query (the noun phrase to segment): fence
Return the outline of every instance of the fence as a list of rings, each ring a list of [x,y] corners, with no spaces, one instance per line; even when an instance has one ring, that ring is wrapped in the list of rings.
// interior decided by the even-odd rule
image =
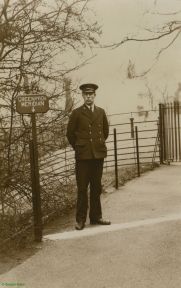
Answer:
[[[181,138],[180,127],[181,118],[180,120],[181,111],[181,107],[180,103],[175,101],[174,103],[170,103],[160,104],[159,107],[160,129],[160,133],[161,137],[160,136],[162,150],[161,148],[161,164],[165,161],[169,162],[170,161],[180,161],[181,159]]]
[[[147,111],[141,116],[143,117],[137,115],[138,113],[110,115],[109,117],[110,127],[110,133],[106,142],[107,144],[108,155],[104,163],[104,170],[105,172],[122,167],[135,165],[140,171],[140,164],[152,164],[156,162],[160,162],[159,146],[158,123],[158,111],[155,111],[145,118]],[[60,183],[66,186],[70,182],[74,176],[74,152],[69,145],[63,148],[55,151],[51,151],[43,157],[40,157],[40,173],[43,184],[48,180],[52,179],[53,182],[56,177]],[[135,127],[137,127],[137,138],[136,135]],[[119,123],[121,120],[126,122]]]
[[[30,129],[28,124],[22,126],[22,120],[17,115],[16,126],[11,130],[5,126],[0,129],[3,140],[0,147],[1,167],[0,207],[1,225],[1,234],[4,239],[11,237],[27,227],[32,226],[32,205],[31,186],[29,156],[29,141],[31,137]],[[45,124],[38,127],[38,142],[40,179],[43,217],[44,221],[53,214],[59,214],[62,210],[75,204],[75,193],[70,193],[71,190],[75,190],[74,155],[74,151],[67,144],[65,135],[66,127],[66,119],[59,119],[50,125]],[[140,113],[133,113],[115,114],[109,116],[110,128],[110,134],[107,140],[108,155],[104,163],[104,172],[115,171],[115,175],[116,187],[118,187],[118,170],[124,167],[134,166],[138,168],[138,177],[141,171],[141,165],[152,164],[156,162],[160,162],[158,126],[158,111],[148,111]],[[9,227],[7,223],[11,223],[11,230]],[[11,141],[7,142],[10,137],[11,132]]]

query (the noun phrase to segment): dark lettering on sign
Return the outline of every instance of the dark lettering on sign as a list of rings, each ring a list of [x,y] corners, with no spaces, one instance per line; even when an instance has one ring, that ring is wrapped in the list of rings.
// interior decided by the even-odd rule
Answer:
[[[18,113],[23,114],[40,113],[44,113],[48,111],[49,109],[49,104],[48,97],[44,95],[30,94],[26,95],[18,96],[16,100],[16,109]]]

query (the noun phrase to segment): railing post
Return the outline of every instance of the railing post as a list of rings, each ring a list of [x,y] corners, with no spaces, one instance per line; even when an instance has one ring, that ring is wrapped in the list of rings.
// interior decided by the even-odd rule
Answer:
[[[131,130],[131,138],[134,138],[134,118],[130,118]]]
[[[178,142],[177,137],[177,114],[176,116],[177,112],[177,108],[176,110],[177,104],[176,103],[178,102],[174,101],[174,124],[175,128],[174,126],[175,132],[175,152],[176,162],[178,159],[178,151],[177,140]]]
[[[160,133],[159,129],[161,128],[159,128],[160,122],[159,118],[158,116],[157,127],[157,137],[155,147],[155,154],[156,156],[157,145],[159,149],[158,151],[159,153],[160,165],[161,163],[161,157],[160,142]],[[155,157],[154,158],[155,160]]]
[[[163,164],[163,119],[162,115],[163,111],[162,107],[163,107],[161,103],[159,105],[159,130],[160,146],[160,150],[159,148],[160,152],[160,164]]]
[[[181,102],[177,101],[177,114],[178,122],[177,120],[178,126],[178,130],[177,128],[178,132],[178,155],[179,153],[178,157],[179,161],[181,160],[181,142],[180,135],[181,137],[180,132],[180,103]]]
[[[117,153],[117,137],[116,128],[114,128],[114,151],[115,165],[115,188],[118,189],[118,168]]]
[[[138,133],[138,129],[136,125],[135,129],[136,141],[136,147],[137,161],[137,172],[139,178],[140,176],[140,163],[139,152],[139,148]]]

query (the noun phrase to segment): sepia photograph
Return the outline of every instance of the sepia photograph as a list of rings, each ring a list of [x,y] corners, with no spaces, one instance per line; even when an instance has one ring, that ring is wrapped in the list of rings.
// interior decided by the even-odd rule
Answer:
[[[52,288],[181,288],[180,268],[181,264],[181,111],[181,0],[0,0],[0,287]]]

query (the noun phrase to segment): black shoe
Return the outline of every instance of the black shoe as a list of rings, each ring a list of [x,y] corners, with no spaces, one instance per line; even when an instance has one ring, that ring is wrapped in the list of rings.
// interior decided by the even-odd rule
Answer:
[[[109,225],[112,223],[108,220],[105,220],[102,218],[95,220],[90,220],[90,224],[93,225],[97,225],[95,224],[102,225]]]
[[[85,225],[85,223],[83,222],[77,222],[75,226],[75,229],[78,230],[83,230]]]

